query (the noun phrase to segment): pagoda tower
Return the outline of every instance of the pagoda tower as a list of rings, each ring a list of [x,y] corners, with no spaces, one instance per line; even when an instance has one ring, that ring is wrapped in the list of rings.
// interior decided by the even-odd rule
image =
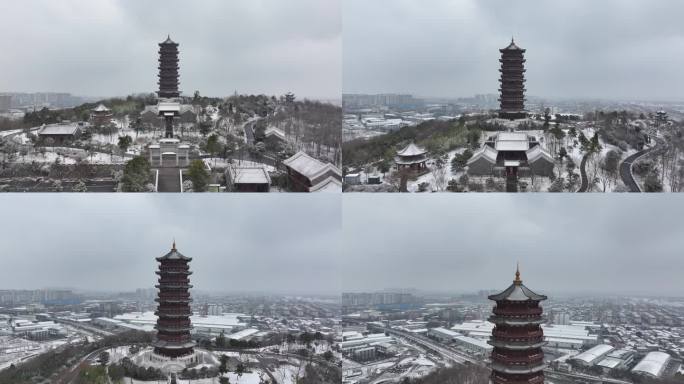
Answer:
[[[499,117],[512,120],[525,118],[527,115],[524,105],[525,99],[524,94],[526,89],[524,88],[525,79],[524,75],[525,71],[524,64],[526,60],[524,57],[525,49],[518,47],[512,38],[510,45],[505,48],[500,49],[501,55],[500,61],[501,65],[500,72],[500,104]]]
[[[180,110],[180,106],[177,98],[180,98],[179,83],[179,56],[178,44],[171,40],[169,35],[165,41],[159,44],[159,82],[158,80],[159,88],[158,95],[160,99],[165,99],[159,101],[158,109],[159,115],[164,117],[166,129],[165,134],[165,138],[173,138],[173,118],[179,116]]]
[[[180,94],[178,87],[179,87],[179,56],[178,44],[172,41],[169,35],[166,40],[159,44],[159,82],[158,80],[159,87],[158,96],[161,98],[177,98]]]
[[[491,366],[492,370],[490,382],[494,384],[544,384],[544,365],[542,347],[545,343],[541,327],[542,319],[542,309],[539,302],[547,299],[546,295],[538,295],[525,286],[520,278],[520,273],[518,268],[512,285],[500,293],[488,297],[496,303],[489,321],[495,324],[489,343],[494,347],[491,354]]]
[[[166,255],[155,259],[160,263],[157,273],[159,277],[157,288],[159,289],[158,297],[155,301],[159,303],[155,313],[158,317],[156,326],[157,334],[154,344],[154,352],[165,357],[173,358],[193,354],[195,344],[191,338],[190,332],[192,328],[190,317],[192,313],[190,307],[191,298],[188,290],[193,286],[189,284],[189,277],[192,273],[188,264],[192,259],[181,254],[177,249],[174,241],[172,248]]]

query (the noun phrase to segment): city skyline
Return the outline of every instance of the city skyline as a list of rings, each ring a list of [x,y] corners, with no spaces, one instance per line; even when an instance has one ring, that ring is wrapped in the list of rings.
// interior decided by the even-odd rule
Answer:
[[[58,4],[43,0],[32,0],[25,2],[8,4],[0,17],[0,32],[18,37],[0,42],[1,51],[10,53],[1,58],[0,89],[4,92],[36,92],[50,91],[67,92],[80,96],[101,97],[120,96],[156,90],[157,44],[170,35],[181,46],[181,91],[190,96],[197,89],[202,95],[227,96],[234,93],[280,95],[292,91],[300,98],[339,99],[341,92],[341,19],[339,6],[307,0],[299,0],[285,4],[277,1],[206,1],[199,7],[190,7],[181,1],[167,1],[162,8],[155,3],[113,0],[94,3],[81,0],[69,0]],[[313,19],[307,17],[312,12],[318,16]],[[305,54],[315,50],[317,55]]]
[[[408,287],[427,292],[467,292],[501,289],[514,278],[516,263],[520,262],[521,278],[542,293],[581,296],[599,292],[604,296],[623,295],[682,297],[684,292],[679,282],[679,272],[684,266],[679,252],[684,244],[679,235],[684,228],[679,219],[682,213],[676,208],[682,201],[675,195],[659,199],[642,199],[621,195],[604,198],[589,195],[580,197],[551,198],[540,195],[527,195],[523,198],[505,195],[492,195],[487,200],[468,195],[457,198],[420,198],[420,204],[401,204],[402,196],[390,195],[376,200],[346,194],[343,209],[343,248],[340,272],[344,292],[373,291],[394,287]],[[595,212],[591,217],[580,217],[576,212]]]
[[[514,3],[499,0],[491,2],[434,0],[427,4],[408,1],[387,2],[350,0],[343,4],[344,29],[343,86],[344,93],[410,93],[424,97],[457,97],[496,93],[498,86],[498,49],[506,47],[513,36],[520,46],[527,49],[528,96],[594,99],[684,100],[684,77],[679,69],[684,59],[684,33],[677,29],[677,15],[684,11],[684,5],[674,1],[664,1],[653,4],[641,1],[606,1],[599,4],[585,0],[573,2],[552,3],[541,1]]]
[[[283,294],[309,293],[318,294],[339,294],[339,284],[335,271],[339,252],[340,210],[336,200],[328,195],[266,199],[256,195],[243,195],[238,198],[212,197],[192,199],[170,196],[125,195],[113,200],[104,195],[83,199],[77,195],[61,196],[48,195],[32,196],[15,195],[6,197],[3,212],[7,220],[2,226],[5,242],[3,261],[8,267],[0,272],[1,289],[37,289],[41,287],[65,287],[86,291],[122,292],[151,287],[156,283],[157,258],[169,251],[175,238],[178,250],[192,259],[193,282],[196,292],[277,292]],[[29,203],[33,213],[27,216],[24,211]],[[38,237],[39,241],[30,241],[29,232]]]

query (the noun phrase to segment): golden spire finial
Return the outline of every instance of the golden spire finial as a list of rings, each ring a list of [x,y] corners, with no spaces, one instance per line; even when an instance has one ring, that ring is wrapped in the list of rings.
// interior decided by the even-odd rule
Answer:
[[[519,263],[519,262],[517,264],[516,270],[514,283],[518,285],[523,282],[522,281],[520,278]]]
[[[176,247],[175,236],[173,240],[172,250],[175,251],[176,251]]]

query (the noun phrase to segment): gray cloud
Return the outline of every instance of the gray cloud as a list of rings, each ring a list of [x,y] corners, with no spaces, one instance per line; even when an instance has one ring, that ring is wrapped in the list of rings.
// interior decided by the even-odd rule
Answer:
[[[0,91],[61,91],[84,95],[106,96],[156,91],[157,43],[165,39],[168,32],[181,46],[181,89],[189,94],[199,89],[205,95],[225,96],[234,92],[280,94],[291,91],[302,97],[339,99],[341,90],[341,10],[339,0],[318,1],[314,0],[238,0],[234,1],[210,0],[195,2],[176,0],[163,1],[107,0],[98,1],[78,0],[53,1],[47,0],[29,0],[4,4],[0,15],[0,32],[5,38],[0,40]]]
[[[157,264],[154,258],[168,253],[174,236],[180,252],[192,258],[192,280],[196,289],[207,291],[234,292],[335,293],[339,291],[338,268],[341,225],[339,196],[284,196],[280,197],[251,195],[232,196],[180,196],[136,195],[50,195],[9,195],[0,200],[2,247],[1,289],[19,288],[68,287],[92,290],[128,290],[155,285]]]
[[[345,92],[407,92],[427,96],[469,96],[479,93],[498,93],[498,49],[507,45],[512,35],[527,52],[528,94],[537,96],[636,99],[684,99],[684,74],[681,69],[684,62],[684,32],[681,28],[681,16],[684,12],[684,2],[673,0],[651,2],[642,0],[570,1],[529,0],[525,1],[490,0],[348,0],[343,3],[343,88]]]
[[[684,231],[684,197],[672,195],[654,197],[625,195],[591,196],[500,195],[468,195],[409,197],[398,195],[380,197],[345,195],[343,207],[343,260],[340,270],[343,290],[368,290],[400,287],[457,292],[505,288],[513,277],[516,262],[520,262],[524,280],[533,288],[547,292],[576,293],[626,293],[682,296],[684,292],[680,276],[684,268],[684,239],[681,235]]]

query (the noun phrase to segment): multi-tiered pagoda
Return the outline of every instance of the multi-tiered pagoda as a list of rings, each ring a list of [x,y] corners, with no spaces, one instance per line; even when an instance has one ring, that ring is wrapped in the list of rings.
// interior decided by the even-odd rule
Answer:
[[[159,44],[159,88],[158,95],[160,99],[158,106],[159,115],[164,117],[166,127],[165,138],[173,138],[173,119],[180,115],[180,102],[176,99],[180,96],[179,85],[179,56],[178,44],[172,41],[169,36],[165,41]]]
[[[158,80],[159,87],[158,96],[161,98],[176,98],[180,96],[179,87],[179,56],[178,44],[171,40],[169,35],[166,40],[159,44],[159,82]]]
[[[526,60],[524,57],[525,49],[518,47],[512,38],[510,45],[505,48],[500,49],[501,55],[500,61],[501,65],[500,92],[500,106],[499,117],[512,120],[525,118],[527,114],[524,107],[525,80],[524,75],[525,71],[524,64]]]
[[[491,356],[491,384],[544,384],[544,364],[542,347],[544,343],[543,332],[541,328],[542,314],[541,301],[546,300],[546,296],[535,293],[523,285],[518,268],[513,284],[501,293],[489,296],[489,299],[496,302],[490,321],[495,324],[489,343],[494,347]]]
[[[190,304],[191,300],[189,290],[193,286],[188,283],[191,272],[188,263],[193,259],[183,255],[177,251],[175,241],[171,250],[165,255],[155,259],[160,263],[159,270],[155,273],[159,274],[158,286],[159,292],[156,300],[159,304],[156,313],[158,317],[156,326],[157,336],[154,345],[154,350],[157,354],[172,358],[193,354],[195,344],[191,338],[190,332],[192,327],[190,319],[191,313]]]

